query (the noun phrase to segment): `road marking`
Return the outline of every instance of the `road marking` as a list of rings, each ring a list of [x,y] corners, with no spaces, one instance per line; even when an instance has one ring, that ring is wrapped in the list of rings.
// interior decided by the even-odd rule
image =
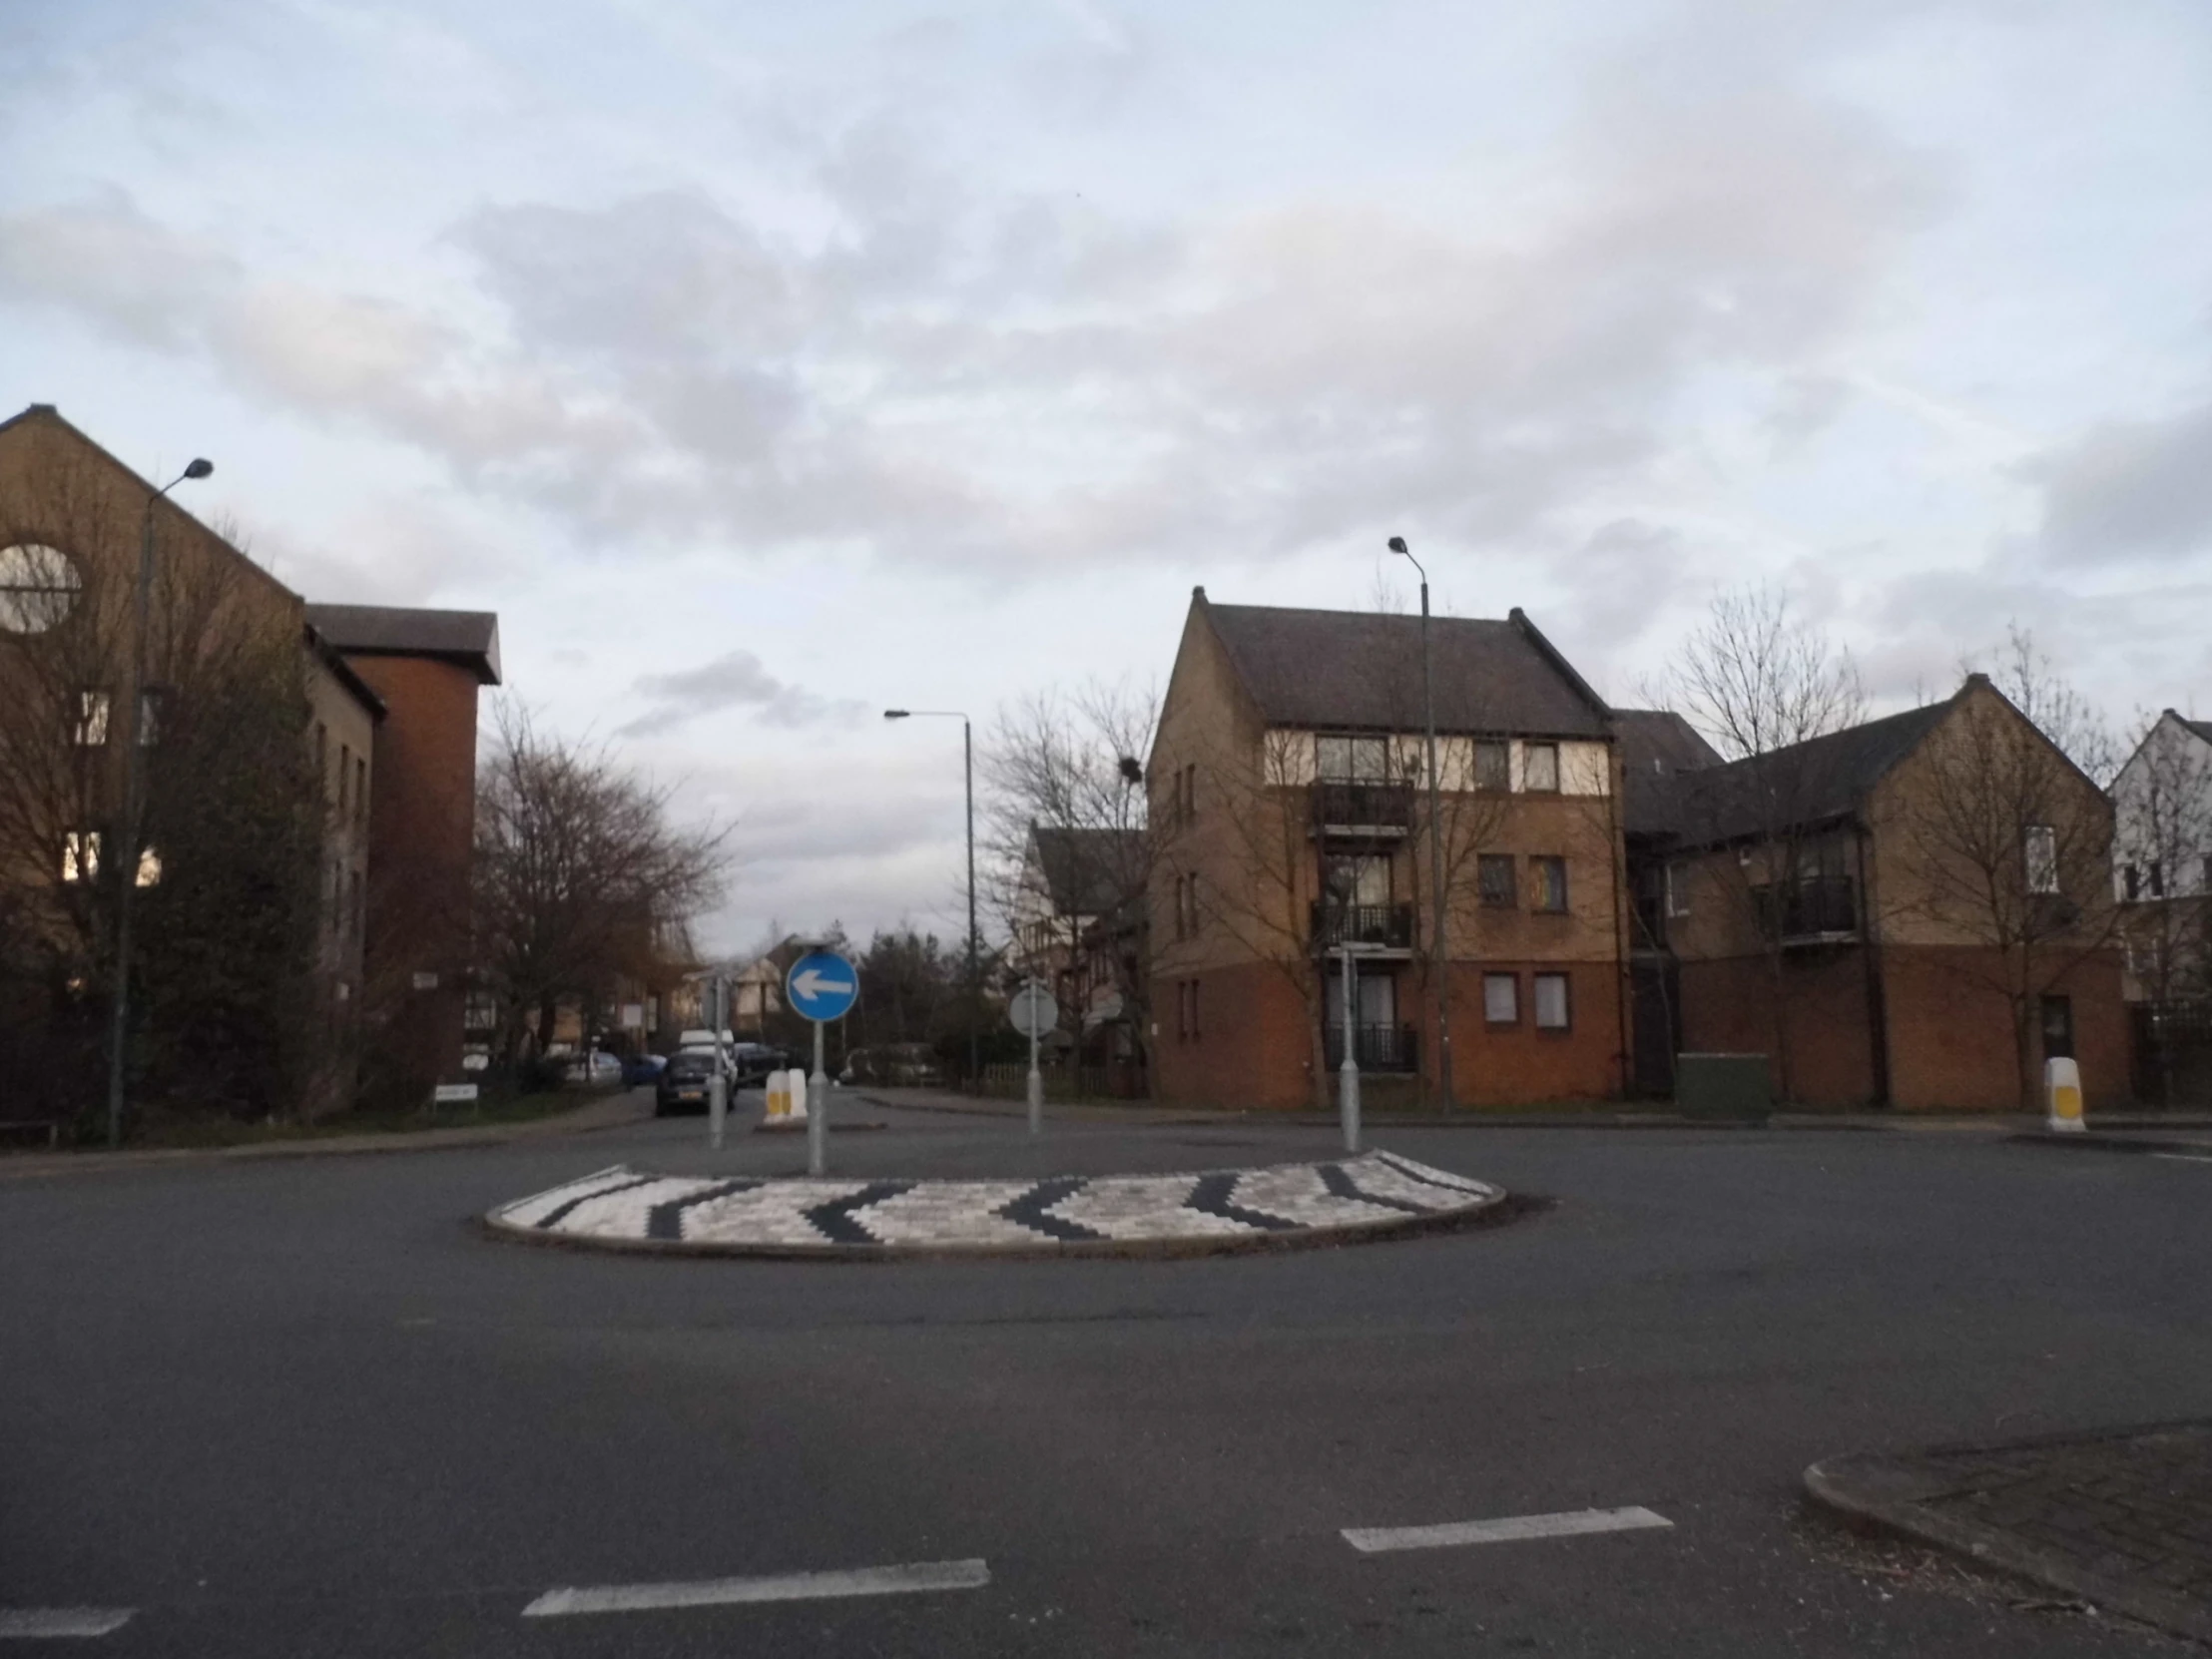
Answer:
[[[558,1588],[547,1592],[523,1609],[523,1617],[537,1617],[812,1599],[869,1596],[985,1587],[990,1582],[987,1564],[982,1558],[846,1570],[674,1583]]]
[[[120,1628],[133,1617],[133,1609],[80,1608],[0,1608],[0,1639],[44,1639],[103,1636]]]
[[[1342,1535],[1356,1549],[1367,1553],[1502,1542],[1652,1528],[1671,1528],[1674,1523],[1647,1508],[1633,1506],[1613,1509],[1593,1509],[1411,1527],[1343,1529]]]
[[[2153,1157],[2169,1161],[2198,1162],[2212,1162],[2212,1154],[2161,1152],[2154,1152]]]

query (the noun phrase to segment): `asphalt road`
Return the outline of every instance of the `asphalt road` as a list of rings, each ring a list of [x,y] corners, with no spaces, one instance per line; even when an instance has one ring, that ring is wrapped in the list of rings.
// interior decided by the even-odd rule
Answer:
[[[2008,1145],[1983,1137],[1842,1132],[1389,1130],[1375,1138],[1404,1154],[1556,1201],[1508,1228],[1333,1250],[1197,1261],[847,1265],[637,1259],[492,1244],[463,1228],[472,1213],[606,1164],[798,1170],[803,1144],[754,1136],[710,1160],[692,1120],[494,1149],[0,1179],[0,1652],[27,1609],[130,1609],[120,1629],[56,1646],[96,1655],[1289,1654],[2174,1654],[2176,1643],[2102,1618],[2015,1607],[2027,1595],[1868,1551],[1801,1514],[1799,1471],[1828,1453],[2212,1413],[2212,1164]],[[1328,1154],[1328,1134],[1303,1128],[1061,1129],[1032,1149],[1015,1122],[866,1111],[893,1128],[839,1140],[834,1168],[891,1174],[1211,1167]],[[682,1583],[946,1562],[987,1583],[925,1593],[524,1617],[550,1589]],[[1670,1527],[1366,1554],[1342,1529],[1411,1526],[1642,1505]]]

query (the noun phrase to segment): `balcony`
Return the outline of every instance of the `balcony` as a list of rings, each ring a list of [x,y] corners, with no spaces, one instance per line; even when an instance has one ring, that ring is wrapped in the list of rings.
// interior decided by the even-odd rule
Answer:
[[[1324,833],[1400,836],[1409,830],[1412,820],[1413,791],[1409,783],[1350,782],[1322,780],[1314,786],[1312,795],[1315,826]]]
[[[1356,1061],[1361,1071],[1382,1073],[1412,1073],[1418,1070],[1417,1030],[1411,1026],[1363,1024],[1354,1026]],[[1325,1029],[1325,1057],[1328,1068],[1333,1071],[1341,1067],[1344,1057],[1344,1027],[1331,1025]]]
[[[1821,942],[1856,937],[1859,927],[1858,885],[1852,876],[1825,876],[1784,883],[1778,888],[1767,885],[1754,887],[1752,895],[1762,933],[1785,944]],[[1776,909],[1778,889],[1780,896],[1779,916]]]
[[[1361,949],[1410,951],[1413,934],[1413,915],[1411,903],[1346,904],[1324,899],[1311,904],[1310,937],[1316,951],[1334,950],[1348,944]]]

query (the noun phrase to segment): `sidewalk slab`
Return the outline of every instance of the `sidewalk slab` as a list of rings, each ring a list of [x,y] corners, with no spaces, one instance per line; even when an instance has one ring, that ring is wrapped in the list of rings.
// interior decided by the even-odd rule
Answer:
[[[1898,1455],[1860,1454],[1829,1458],[1806,1469],[1804,1485],[1812,1500],[1854,1522],[1893,1530],[2106,1608],[2199,1640],[2212,1641],[2212,1419],[1950,1447]]]

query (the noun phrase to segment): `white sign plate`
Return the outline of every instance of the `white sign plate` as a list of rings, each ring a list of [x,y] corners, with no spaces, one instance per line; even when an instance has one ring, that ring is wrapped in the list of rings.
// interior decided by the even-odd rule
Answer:
[[[1024,1036],[1041,1037],[1057,1028],[1059,1020],[1059,1010],[1054,998],[1042,984],[1032,982],[1022,987],[1010,1000],[1008,1014],[1014,1029]]]
[[[473,1102],[479,1098],[479,1086],[474,1083],[436,1085],[434,1099],[437,1104]]]

